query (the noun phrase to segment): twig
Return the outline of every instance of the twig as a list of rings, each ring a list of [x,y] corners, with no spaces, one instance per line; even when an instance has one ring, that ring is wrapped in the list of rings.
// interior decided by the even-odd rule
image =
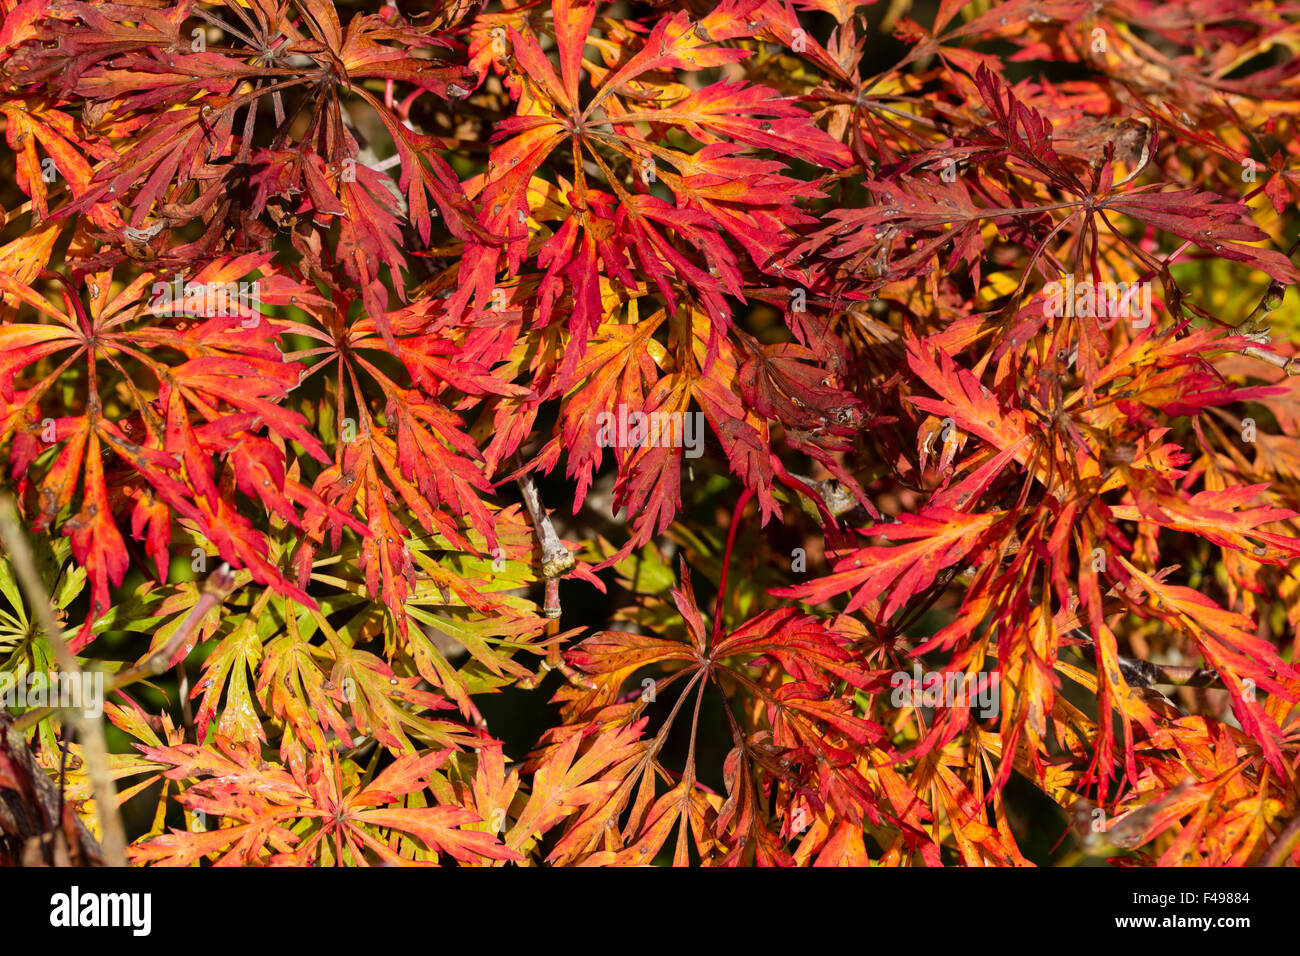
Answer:
[[[206,580],[200,597],[170,639],[142,662],[115,675],[110,684],[110,691],[117,690],[139,680],[158,676],[166,669],[170,660],[195,632],[203,618],[214,608],[222,604],[235,587],[235,576],[228,564],[223,562]]]
[[[530,514],[541,549],[543,575],[547,583],[546,599],[544,613],[548,618],[558,619],[560,615],[558,592],[558,581],[563,574],[574,567],[576,563],[572,554],[563,544],[556,533],[530,473],[524,472],[517,479],[525,504]]]
[[[541,548],[542,571],[545,582],[545,597],[543,613],[549,620],[548,635],[554,636],[558,631],[561,609],[559,597],[559,581],[562,575],[576,565],[575,557],[563,544],[556,533],[531,475],[522,470],[522,462],[516,457],[521,473],[516,480],[529,513]],[[535,688],[550,669],[559,670],[572,684],[594,690],[594,682],[572,668],[564,660],[556,645],[541,663],[537,675],[519,681],[516,686],[525,689]]]
[[[235,576],[228,564],[223,562],[208,578],[197,602],[165,645],[152,653],[142,662],[115,675],[107,683],[106,693],[111,693],[142,680],[158,676],[167,668],[167,663],[192,636],[207,613],[224,602],[234,588]],[[24,731],[53,714],[54,708],[44,707],[24,714],[15,721],[15,728]]]
[[[1268,851],[1261,861],[1259,865],[1265,867],[1278,867],[1283,865],[1300,842],[1300,813],[1298,813],[1270,846]]]
[[[117,805],[117,795],[111,779],[101,713],[89,718],[80,707],[70,707],[66,713],[81,741],[87,771],[95,799],[104,863],[110,866],[126,867],[127,863],[125,852],[126,840]],[[50,644],[61,669],[79,681],[81,669],[67,645],[54,615],[52,602],[40,578],[29,546],[18,521],[16,508],[11,496],[0,496],[0,533],[19,581]]]
[[[1141,658],[1136,658],[1116,654],[1119,669],[1127,684],[1132,687],[1149,688],[1160,686],[1207,688],[1226,690],[1217,671],[1212,669],[1173,665],[1163,665]],[[1091,636],[1080,628],[1074,628],[1068,633],[1087,647],[1094,647],[1095,643]]]
[[[1145,659],[1116,654],[1116,662],[1128,686],[1143,689],[1151,689],[1157,686],[1167,686],[1227,690],[1218,673],[1214,669],[1175,665],[1162,665]],[[1076,626],[1079,620],[1077,613],[1071,613],[1062,632],[1072,637],[1084,646],[1095,649],[1095,642],[1089,633],[1080,626]],[[1004,550],[1001,557],[1016,553],[1020,546],[1018,541]],[[976,569],[968,567],[961,572],[961,576],[967,577]],[[1040,603],[1030,598],[1030,607],[1038,607]],[[1114,595],[1117,589],[1113,587],[1106,596]]]
[[[820,496],[827,510],[832,517],[838,518],[860,506],[851,490],[836,480],[820,480],[791,472],[790,477],[800,483],[807,486]]]
[[[1275,352],[1269,352],[1250,346],[1242,349],[1242,354],[1265,362],[1282,370],[1289,376],[1300,375],[1300,361],[1295,357],[1287,357]]]
[[[557,650],[543,659],[539,666],[538,673],[530,677],[521,679],[514,684],[517,688],[527,690],[535,689],[550,670],[554,669],[559,671],[570,683],[588,690],[596,690],[596,684],[588,677],[577,671],[565,662]]]
[[[1242,323],[1232,329],[1233,335],[1243,337],[1262,345],[1271,342],[1270,330],[1264,324],[1267,316],[1282,305],[1287,286],[1276,279],[1271,282],[1258,304]],[[1281,369],[1289,376],[1300,375],[1300,362],[1294,357],[1288,357],[1248,345],[1241,350],[1243,354],[1265,362]],[[1300,246],[1300,238],[1285,253],[1289,261]]]

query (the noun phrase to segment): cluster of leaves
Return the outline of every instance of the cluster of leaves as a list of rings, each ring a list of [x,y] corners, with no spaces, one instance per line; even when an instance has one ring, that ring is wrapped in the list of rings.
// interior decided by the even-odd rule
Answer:
[[[1300,181],[1300,3],[1245,0],[946,0],[881,8],[842,0],[604,3],[580,0],[359,4],[339,0],[0,0],[0,107],[14,172],[0,235],[0,481],[14,496],[64,634],[45,634],[0,555],[0,666],[16,678],[53,669],[55,639],[110,677],[111,777],[142,821],[128,851],[137,864],[588,864],[1011,865],[1031,862],[1009,787],[1014,776],[1081,821],[1078,848],[1128,864],[1300,862],[1300,675],[1295,658],[1300,610],[1300,403],[1285,320]],[[91,764],[58,713],[1,714],[93,828]],[[1149,322],[1046,307],[1048,286],[1065,278],[1151,289]],[[556,718],[510,759],[487,702],[551,694]],[[914,665],[998,689],[997,713],[895,691]],[[706,442],[606,440],[628,416],[701,423]],[[0,789],[19,790],[22,762],[5,732]],[[142,684],[140,666],[162,653],[176,684]],[[607,620],[574,617],[598,591],[609,593]],[[254,296],[217,302],[205,290],[238,287]]]

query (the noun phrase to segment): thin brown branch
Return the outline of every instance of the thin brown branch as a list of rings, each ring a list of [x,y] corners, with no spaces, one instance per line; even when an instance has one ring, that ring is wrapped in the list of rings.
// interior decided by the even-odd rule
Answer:
[[[557,578],[574,567],[575,561],[570,551],[562,544],[555,530],[530,474],[522,474],[518,481],[524,500],[534,524],[542,550],[543,563],[542,567],[543,575],[548,578]]]
[[[140,680],[158,676],[166,669],[170,660],[193,636],[203,619],[210,611],[224,602],[235,587],[235,576],[229,565],[223,562],[207,579],[199,599],[167,642],[142,662],[115,675],[110,684],[110,691],[119,689]]]
[[[234,588],[235,577],[228,564],[224,563],[209,576],[196,603],[167,642],[139,663],[114,675],[107,683],[106,693],[111,693],[140,681],[158,676],[167,668],[167,664],[183,646],[189,645],[202,620],[211,610],[224,602]],[[16,720],[15,728],[25,731],[54,713],[54,708],[46,707],[27,712]]]
[[[1259,865],[1263,867],[1280,867],[1288,860],[1292,853],[1300,842],[1300,813],[1299,811],[1279,836],[1270,846],[1268,851],[1261,861]]]
[[[559,581],[562,575],[575,566],[576,560],[568,548],[564,546],[555,530],[531,475],[521,470],[517,480],[524,502],[529,512],[541,550],[542,572],[545,582],[544,614],[549,620],[548,635],[557,635],[561,609],[559,597]],[[559,670],[570,683],[589,689],[594,689],[594,683],[565,662],[557,645],[553,645],[551,651],[542,662],[536,675],[522,680],[517,686],[526,689],[535,688],[550,669]]]
[[[67,709],[67,714],[81,742],[87,771],[95,801],[101,837],[103,862],[110,866],[126,866],[126,840],[117,805],[117,796],[110,773],[101,712],[88,717],[83,709],[75,706]],[[0,495],[0,535],[14,570],[40,625],[51,645],[61,670],[80,681],[81,669],[66,642],[54,615],[53,604],[36,568],[31,550],[21,528],[12,497]]]

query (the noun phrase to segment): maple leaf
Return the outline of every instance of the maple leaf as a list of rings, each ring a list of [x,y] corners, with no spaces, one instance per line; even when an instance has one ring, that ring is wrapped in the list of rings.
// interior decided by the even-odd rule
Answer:
[[[105,463],[111,453],[129,477],[148,490],[138,501],[133,521],[136,534],[149,525],[146,547],[164,577],[168,554],[168,514],[195,522],[223,558],[310,604],[310,598],[291,584],[269,560],[266,543],[246,517],[237,513],[232,490],[220,490],[212,456],[227,457],[240,488],[255,495],[273,486],[288,496],[268,499],[291,523],[298,524],[297,507],[359,527],[277,469],[267,470],[265,452],[257,465],[258,428],[279,439],[296,441],[311,454],[324,458],[320,443],[303,428],[306,419],[276,404],[298,381],[298,374],[273,344],[279,330],[259,315],[243,316],[232,310],[179,329],[161,317],[187,308],[186,299],[159,307],[151,320],[141,297],[150,277],[144,274],[119,294],[109,297],[110,273],[92,276],[89,309],[64,282],[63,311],[11,276],[0,276],[0,287],[52,320],[55,324],[11,323],[0,329],[0,345],[8,359],[0,368],[0,416],[8,435],[16,430],[39,431],[31,419],[44,402],[51,413],[60,408],[47,393],[55,381],[49,376],[21,393],[14,388],[15,377],[38,361],[59,356],[64,365],[82,358],[87,367],[87,387],[79,406],[56,418],[50,438],[62,448],[37,481],[40,528],[59,520],[93,582],[91,620],[110,606],[109,586],[119,584],[127,568],[127,550],[110,505]],[[123,372],[114,353],[144,357],[143,348],[174,349],[184,360],[172,366],[150,357],[143,364],[155,381],[152,393],[142,377],[131,382],[130,391],[138,426],[104,417],[99,390]],[[207,288],[246,273],[259,259],[249,258],[206,266],[187,287]],[[60,519],[77,499],[76,511]],[[150,510],[155,499],[166,511]]]
[[[418,861],[436,862],[442,852],[461,862],[521,858],[490,834],[461,827],[479,821],[476,812],[459,806],[411,804],[411,798],[427,787],[427,779],[447,757],[446,751],[400,758],[364,785],[344,783],[341,760],[328,754],[312,762],[304,778],[298,778],[219,737],[213,749],[184,744],[172,747],[140,747],[144,755],[165,769],[168,780],[195,779],[179,798],[187,808],[230,821],[216,830],[193,832],[174,830],[133,847],[133,861],[143,864],[185,866],[209,857],[219,865],[250,863],[311,863],[367,865],[372,861],[405,866]],[[252,798],[244,792],[250,786],[257,795]]]
[[[847,591],[856,591],[847,608],[850,613],[876,600],[887,588],[891,588],[889,599],[880,611],[882,618],[888,618],[910,598],[934,583],[939,572],[960,562],[969,562],[977,551],[981,536],[1002,517],[997,514],[968,514],[947,508],[931,507],[915,515],[901,515],[896,523],[874,528],[872,533],[888,540],[900,540],[908,543],[892,547],[870,547],[860,549],[838,560],[832,574],[807,584],[779,590],[776,594],[819,603]]]
[[[490,244],[470,241],[460,271],[460,287],[448,303],[449,314],[458,315],[470,304],[480,309],[493,297],[502,256],[513,275],[532,254],[528,192],[538,168],[567,143],[575,165],[573,181],[562,183],[568,210],[557,216],[564,224],[537,247],[538,265],[547,269],[536,324],[548,324],[561,288],[568,288],[573,307],[568,327],[572,342],[565,369],[572,368],[601,319],[597,277],[601,270],[626,285],[652,283],[676,313],[679,281],[696,294],[716,322],[723,323],[729,312],[722,295],[741,296],[739,266],[724,237],[735,234],[760,268],[771,268],[796,197],[817,194],[791,179],[775,174],[776,163],[738,156],[740,149],[764,149],[826,165],[844,165],[848,152],[811,124],[805,111],[773,91],[754,86],[720,83],[639,109],[626,102],[642,75],[668,69],[696,70],[741,59],[746,52],[712,45],[743,34],[742,3],[726,2],[691,26],[682,12],[659,22],[638,51],[610,72],[586,67],[596,87],[586,104],[579,102],[579,78],[596,5],[557,0],[551,5],[560,69],[558,75],[533,35],[508,28],[509,48],[526,75],[527,96],[520,96],[520,114],[498,125],[488,173],[473,192],[483,209],[479,224],[501,240]],[[687,154],[668,145],[667,134],[677,128],[700,142],[704,148]],[[590,187],[583,157],[595,164],[612,193]],[[670,204],[647,190],[652,179],[667,186],[677,202]],[[629,189],[614,168],[630,164],[635,177]]]
[[[678,825],[674,862],[686,862],[689,831],[702,858],[716,855],[721,862],[754,853],[786,861],[767,816],[748,807],[770,779],[811,793],[812,781],[834,780],[830,798],[839,812],[880,819],[882,797],[853,764],[850,754],[853,744],[884,744],[884,728],[855,714],[852,698],[840,696],[839,680],[858,688],[874,687],[882,676],[862,668],[846,648],[844,638],[819,621],[790,608],[762,614],[729,632],[710,636],[698,609],[684,567],[682,590],[672,592],[688,640],[657,639],[625,632],[607,631],[586,640],[569,652],[570,661],[595,678],[597,689],[580,709],[596,734],[631,725],[649,700],[644,693],[633,708],[605,703],[631,673],[649,664],[676,664],[669,677],[656,682],[656,694],[677,680],[686,679],[686,687],[671,715],[641,758],[624,762],[605,804],[586,813],[556,849],[569,853],[593,850],[602,831],[625,813],[630,816],[622,831],[623,847],[605,847],[586,860],[591,863],[647,862]],[[733,751],[725,769],[730,799],[720,807],[701,800],[692,756],[676,787],[656,800],[650,782],[660,751],[675,718],[692,690],[701,696],[709,682],[754,693],[762,730],[747,733],[732,720]],[[697,702],[691,735],[698,730],[699,706]]]

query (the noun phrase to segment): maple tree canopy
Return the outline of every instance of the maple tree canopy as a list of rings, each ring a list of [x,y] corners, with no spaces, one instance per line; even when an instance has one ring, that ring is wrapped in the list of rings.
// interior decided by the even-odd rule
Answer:
[[[1074,865],[1091,855],[1130,865],[1299,865],[1300,398],[1294,253],[1300,244],[1300,6],[1288,0],[932,0],[879,4],[832,0],[393,2],[351,0],[0,0],[0,338],[0,862],[29,864]]]

